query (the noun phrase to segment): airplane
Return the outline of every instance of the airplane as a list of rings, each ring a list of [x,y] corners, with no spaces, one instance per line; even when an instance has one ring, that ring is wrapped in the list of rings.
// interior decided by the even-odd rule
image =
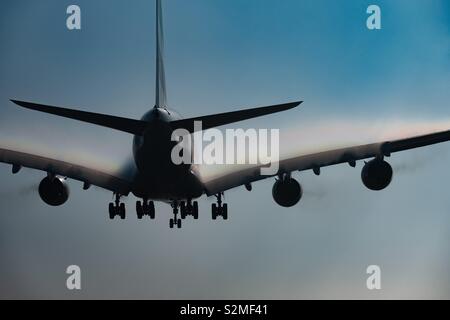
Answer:
[[[177,142],[171,140],[172,133],[178,129],[184,129],[191,133],[197,131],[194,122],[201,121],[203,130],[293,109],[300,105],[302,101],[185,119],[168,108],[164,64],[164,40],[162,7],[161,0],[156,0],[156,97],[155,107],[138,120],[16,100],[10,100],[21,107],[33,110],[109,128],[133,135],[132,153],[137,172],[127,178],[72,163],[8,149],[0,149],[0,162],[12,165],[12,173],[17,174],[22,167],[40,170],[47,173],[39,185],[39,195],[44,202],[51,206],[61,206],[69,199],[69,189],[66,183],[67,178],[81,181],[85,190],[93,185],[113,192],[115,200],[109,204],[109,219],[119,218],[126,219],[126,208],[121,199],[131,193],[142,201],[136,201],[136,213],[139,220],[147,216],[155,220],[155,201],[165,202],[171,205],[174,217],[169,220],[169,228],[181,228],[182,222],[188,216],[198,219],[199,211],[197,199],[204,195],[217,197],[211,208],[212,218],[228,220],[228,204],[223,202],[224,191],[243,186],[250,192],[253,183],[268,178],[276,178],[271,192],[275,202],[282,207],[293,207],[301,200],[303,192],[300,183],[291,176],[293,172],[311,170],[318,176],[321,172],[321,168],[346,163],[355,168],[357,161],[371,159],[365,163],[361,173],[362,182],[370,190],[378,191],[387,188],[393,178],[393,169],[386,159],[394,153],[444,142],[450,141],[450,130],[409,137],[402,139],[336,149],[279,160],[279,170],[271,176],[261,175],[259,170],[245,167],[204,183],[192,165],[188,164],[175,165],[171,160],[171,151]]]

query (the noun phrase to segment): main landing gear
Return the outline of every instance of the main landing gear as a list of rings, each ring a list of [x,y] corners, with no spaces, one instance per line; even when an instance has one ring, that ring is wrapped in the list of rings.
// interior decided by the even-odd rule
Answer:
[[[149,201],[146,199],[144,199],[143,204],[139,201],[136,202],[136,211],[138,219],[140,220],[145,216],[149,216],[151,220],[155,219],[155,206],[153,201]]]
[[[223,216],[221,217],[225,220],[228,220],[228,204],[226,203],[222,203],[222,199],[223,193],[220,193],[216,195],[217,201],[217,203],[212,204],[212,219],[215,220],[216,220],[218,216]]]
[[[192,216],[196,221],[198,218],[198,203],[197,201],[191,202],[193,201],[189,200],[186,202],[182,202],[180,203],[180,207],[181,219],[185,220],[187,216]]]
[[[125,219],[126,215],[126,213],[125,204],[120,202],[121,195],[119,194],[115,194],[115,199],[114,203],[110,203],[109,206],[109,216],[111,220],[118,216],[123,220]]]

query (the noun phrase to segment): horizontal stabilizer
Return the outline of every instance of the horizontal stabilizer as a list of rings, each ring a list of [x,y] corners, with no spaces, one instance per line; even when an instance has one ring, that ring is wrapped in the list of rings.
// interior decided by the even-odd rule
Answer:
[[[206,116],[187,119],[172,121],[171,125],[173,129],[185,129],[191,133],[195,132],[194,122],[202,122],[202,130],[206,130],[208,129],[225,125],[262,116],[279,112],[285,111],[296,107],[302,103],[302,101],[296,102],[278,105],[257,108],[225,113]]]
[[[148,123],[144,121],[124,118],[101,114],[82,111],[39,104],[14,100],[10,100],[14,103],[22,107],[29,109],[64,117],[102,126],[137,135],[142,135],[145,129],[148,125]]]

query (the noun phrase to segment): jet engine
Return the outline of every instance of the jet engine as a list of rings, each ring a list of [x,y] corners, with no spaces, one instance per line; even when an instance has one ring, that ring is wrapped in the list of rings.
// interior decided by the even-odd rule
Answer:
[[[39,194],[42,200],[47,204],[51,206],[60,206],[64,204],[68,200],[69,196],[69,189],[64,179],[60,177],[45,177],[39,185]]]
[[[274,199],[277,204],[283,207],[291,207],[296,205],[300,200],[303,194],[302,188],[299,182],[292,178],[286,178],[288,179],[277,180],[274,185],[272,190],[272,194]]]
[[[365,186],[369,189],[375,191],[379,191],[385,189],[391,183],[393,175],[393,169],[389,163],[381,159],[378,158],[366,163],[362,170],[361,178]]]

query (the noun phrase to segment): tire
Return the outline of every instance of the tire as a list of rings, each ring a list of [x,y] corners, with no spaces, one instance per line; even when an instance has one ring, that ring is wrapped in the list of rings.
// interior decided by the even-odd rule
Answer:
[[[177,222],[177,228],[180,229],[181,229],[182,224],[182,220],[180,218]]]
[[[216,204],[214,204],[216,203],[212,204],[212,219],[215,220],[217,219],[217,215],[218,211],[217,209],[218,209]]]
[[[120,216],[122,220],[124,220],[126,216],[126,212],[125,205],[124,203],[121,203],[119,209]]]
[[[109,206],[109,216],[111,220],[113,220],[115,216],[115,208],[113,203],[110,203]]]
[[[173,229],[174,227],[174,220],[172,219],[170,219],[169,223],[170,229]]]
[[[155,206],[153,201],[151,201],[149,205],[149,215],[152,220],[155,219]]]
[[[139,200],[137,203],[136,201],[136,211],[138,219],[140,220],[142,219],[144,214],[142,206],[142,204]]]
[[[224,220],[228,220],[228,206],[225,202],[225,204],[223,204],[222,212],[222,216]]]
[[[193,216],[196,221],[198,218],[199,211],[198,207],[198,203],[196,200],[193,204]]]
[[[181,202],[180,207],[180,211],[181,219],[185,219],[187,215],[187,208],[184,202]]]

